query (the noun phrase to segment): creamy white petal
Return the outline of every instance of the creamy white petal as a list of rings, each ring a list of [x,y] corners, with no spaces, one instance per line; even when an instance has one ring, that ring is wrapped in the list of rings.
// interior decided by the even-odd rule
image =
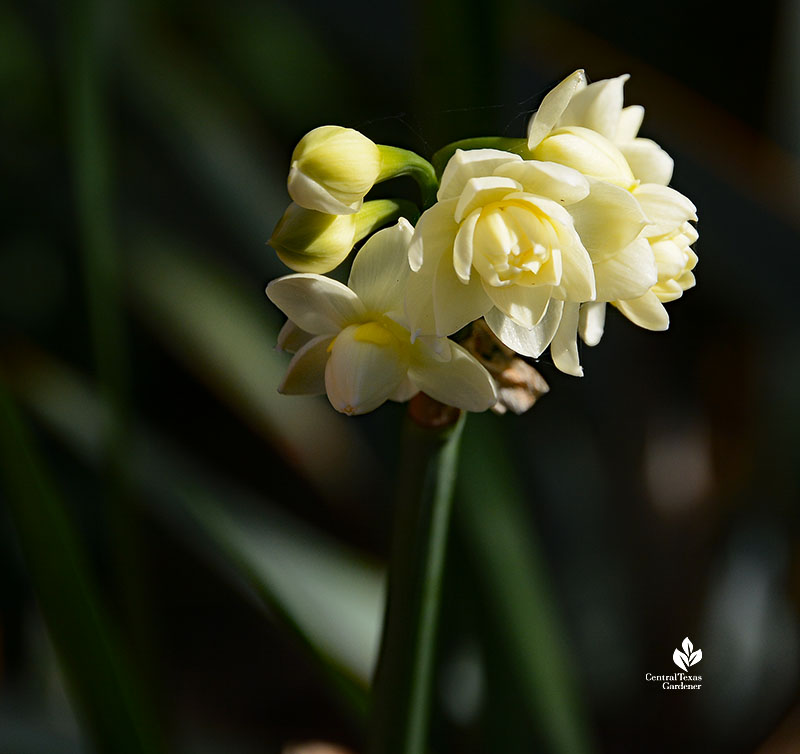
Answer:
[[[674,278],[680,275],[682,271],[686,268],[689,258],[688,249],[683,248],[672,240],[668,238],[654,241],[651,245],[659,275],[662,280]]]
[[[602,301],[611,301],[634,298],[642,295],[656,284],[658,276],[653,252],[647,239],[640,238],[620,251],[615,255],[595,264],[594,268],[597,285],[597,300]]]
[[[484,284],[484,290],[494,306],[524,328],[532,328],[540,322],[546,311],[552,294],[552,286],[541,286],[531,287],[516,285],[499,287]]]
[[[462,222],[454,242],[453,253],[453,264],[457,275],[464,283],[468,283],[470,279],[473,257],[474,239],[475,227],[481,215],[481,210],[477,209]]]
[[[589,128],[598,132],[613,141],[616,136],[623,105],[623,85],[630,78],[628,73],[615,78],[603,80],[590,84],[577,93],[570,101],[559,122],[560,126],[574,125]]]
[[[653,183],[639,185],[634,189],[633,194],[641,206],[649,221],[648,225],[645,230],[645,236],[657,236],[669,233],[680,228],[687,220],[697,220],[696,209],[693,203],[681,193],[669,187]]]
[[[438,265],[439,256],[446,249],[451,248],[459,226],[454,219],[454,214],[457,203],[457,198],[437,202],[422,214],[416,225],[414,235],[410,244],[408,254],[409,265],[412,271],[417,272],[426,264]]]
[[[479,318],[493,305],[485,293],[479,275],[472,276],[469,283],[465,284],[457,276],[451,260],[447,255],[443,255],[433,280],[433,303],[437,336],[445,336],[454,333],[462,327]]]
[[[495,171],[495,175],[502,175],[513,179],[519,182],[525,192],[543,196],[565,205],[570,205],[586,197],[589,192],[589,184],[586,178],[576,170],[557,163],[531,160],[512,162],[501,165]]]
[[[638,298],[625,301],[617,301],[613,304],[631,321],[642,328],[654,331],[663,331],[669,328],[669,317],[665,308],[654,293],[651,291]]]
[[[459,223],[469,214],[477,208],[481,208],[487,204],[501,200],[510,193],[522,190],[522,185],[515,180],[507,177],[491,175],[471,178],[467,181],[460,195],[454,216],[454,220]],[[514,161],[508,164],[519,164]]]
[[[523,328],[497,308],[493,308],[485,316],[485,321],[494,334],[508,347],[521,355],[538,358],[550,344],[559,325],[565,302],[551,299],[546,312],[541,321],[534,328]]]
[[[595,263],[607,258],[632,242],[647,224],[647,218],[639,203],[628,191],[612,184],[600,181],[592,181],[590,193],[587,198],[569,208],[574,220],[576,229],[584,245]]]
[[[368,310],[381,313],[403,309],[405,283],[410,272],[408,261],[408,249],[415,230],[405,218],[401,218],[395,226],[378,231],[368,240],[355,257],[347,285],[357,294]]]
[[[395,402],[405,402],[409,400],[421,390],[419,388],[408,375],[388,398]]]
[[[562,271],[561,282],[558,288],[557,297],[572,301],[590,301],[596,298],[596,288],[595,273],[590,255],[582,243],[581,239],[575,229],[570,227],[559,229],[559,239],[561,243],[561,263]]]
[[[363,198],[347,204],[333,197],[324,187],[297,168],[293,166],[290,170],[287,183],[288,191],[293,201],[300,206],[308,209],[335,215],[353,214],[359,210],[363,203]]]
[[[527,136],[528,149],[533,149],[543,140],[558,123],[563,113],[576,93],[586,86],[585,72],[581,69],[574,72],[555,87],[545,96],[539,108],[529,122]]]
[[[433,294],[436,267],[431,267],[427,265],[419,272],[410,274],[407,280],[405,294],[405,301],[404,305],[406,318],[413,338],[422,335],[436,334],[436,327]]]
[[[634,105],[623,108],[618,122],[616,136],[613,140],[619,144],[633,140],[637,135],[642,123],[645,111],[643,107],[639,105]]]
[[[462,347],[448,340],[451,351],[451,357],[447,363],[424,357],[413,359],[409,371],[409,376],[418,387],[429,396],[447,405],[475,412],[485,411],[496,403],[497,395],[494,382],[485,368],[470,354]]]
[[[577,335],[579,316],[579,304],[567,302],[564,307],[561,320],[550,347],[551,356],[556,367],[561,371],[574,376],[583,376],[583,370],[580,364],[578,352]]]
[[[362,316],[365,312],[364,306],[354,291],[335,280],[312,273],[300,273],[282,277],[269,283],[266,290],[268,298],[303,330],[316,335],[323,334],[335,334],[346,325]]]
[[[674,161],[656,142],[648,139],[638,138],[620,145],[620,149],[628,162],[635,177],[644,183],[652,183],[667,185],[672,177]]]
[[[296,352],[290,363],[285,376],[278,389],[280,393],[291,395],[320,395],[326,393],[325,382],[325,370],[329,355],[328,348],[334,336],[322,335],[312,339]]]
[[[473,177],[490,176],[498,166],[510,161],[518,161],[522,159],[519,155],[496,149],[483,149],[465,150],[457,149],[447,164],[443,173],[437,195],[439,201],[456,198],[460,196],[468,181]]]
[[[334,341],[325,369],[325,385],[329,400],[336,410],[351,415],[367,413],[382,405],[400,386],[407,376],[408,364],[401,350],[390,344],[382,345],[366,340],[358,340],[359,326],[350,326],[341,332]]]
[[[589,302],[581,305],[580,309],[579,328],[580,337],[587,346],[596,346],[600,341],[604,332],[605,319],[606,313],[606,302]]]
[[[315,336],[299,328],[292,320],[288,319],[279,332],[277,337],[276,350],[283,351],[294,354]]]

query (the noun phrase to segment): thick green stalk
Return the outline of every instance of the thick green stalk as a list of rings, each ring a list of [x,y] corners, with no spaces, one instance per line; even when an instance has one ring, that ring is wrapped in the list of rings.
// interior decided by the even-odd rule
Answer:
[[[381,182],[398,176],[409,175],[416,181],[420,188],[423,210],[435,204],[439,184],[435,170],[432,164],[413,151],[390,146],[380,145],[379,149],[381,154],[382,166],[377,182]]]
[[[443,428],[423,428],[409,421],[405,430],[389,575],[387,608],[377,670],[373,686],[369,754],[422,754],[426,752],[441,586],[460,441],[466,415],[462,414],[455,423]]]
[[[16,529],[27,570],[61,666],[72,703],[96,751],[105,754],[157,754],[164,751],[152,706],[144,696],[139,681],[106,616],[79,541],[64,505],[35,449],[32,439],[4,385],[0,382],[0,467],[6,502]]]

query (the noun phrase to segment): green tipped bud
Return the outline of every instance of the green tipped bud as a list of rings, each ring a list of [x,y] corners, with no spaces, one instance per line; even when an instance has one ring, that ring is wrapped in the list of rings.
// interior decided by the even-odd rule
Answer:
[[[377,229],[403,215],[416,219],[417,214],[413,205],[402,200],[384,200],[367,201],[356,214],[334,215],[307,209],[292,202],[276,226],[268,243],[275,249],[282,262],[297,272],[324,274],[334,269],[346,258],[356,243]]]
[[[356,239],[356,218],[354,214],[336,215],[310,210],[292,202],[276,226],[272,236],[268,242],[276,251],[282,262],[297,272],[324,273],[333,269],[343,261],[352,249]]]
[[[361,208],[365,195],[371,190],[381,171],[381,157],[378,147],[368,138],[356,130],[335,126],[324,126],[315,129],[304,136],[294,150],[288,181],[288,191],[295,203],[306,209],[337,215],[347,215],[355,213]]]

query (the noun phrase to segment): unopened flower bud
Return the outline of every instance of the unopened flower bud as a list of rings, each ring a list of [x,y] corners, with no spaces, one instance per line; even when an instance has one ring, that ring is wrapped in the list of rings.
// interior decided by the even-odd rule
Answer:
[[[304,208],[336,215],[346,215],[355,213],[360,209],[365,196],[374,185],[381,171],[381,157],[378,147],[368,138],[356,130],[335,126],[323,126],[313,130],[304,136],[294,150],[288,181],[288,191],[295,203]]]
[[[355,215],[333,215],[304,208],[292,202],[278,223],[268,243],[275,249],[282,262],[297,272],[325,273],[333,269],[345,259],[352,249],[356,239],[356,231],[357,223]]]

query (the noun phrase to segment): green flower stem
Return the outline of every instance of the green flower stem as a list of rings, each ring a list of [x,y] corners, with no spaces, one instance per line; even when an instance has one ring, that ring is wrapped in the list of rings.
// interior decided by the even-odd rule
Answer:
[[[442,578],[460,442],[466,414],[462,413],[456,422],[443,428],[423,428],[409,421],[405,429],[389,573],[387,606],[378,665],[373,685],[369,754],[426,754],[434,657]]]
[[[437,175],[440,178],[447,163],[458,148],[464,150],[489,148],[507,151],[528,158],[527,140],[520,138],[494,137],[478,137],[457,141],[449,144],[437,151],[431,159]]]
[[[395,221],[400,217],[405,217],[414,225],[419,217],[419,210],[413,202],[401,199],[381,199],[365,202],[355,217],[356,226],[354,243],[368,236],[376,230]]]
[[[120,754],[157,754],[165,750],[152,702],[144,695],[141,681],[106,615],[82,547],[64,504],[36,450],[28,428],[4,385],[0,381],[0,466],[3,497],[15,527],[28,574],[57,655],[71,701],[85,731],[94,744],[93,751]]]
[[[407,175],[411,176],[418,184],[421,192],[423,210],[435,204],[439,183],[437,176],[432,164],[412,151],[384,145],[379,145],[382,163],[381,171],[376,182],[381,182],[398,176]]]

